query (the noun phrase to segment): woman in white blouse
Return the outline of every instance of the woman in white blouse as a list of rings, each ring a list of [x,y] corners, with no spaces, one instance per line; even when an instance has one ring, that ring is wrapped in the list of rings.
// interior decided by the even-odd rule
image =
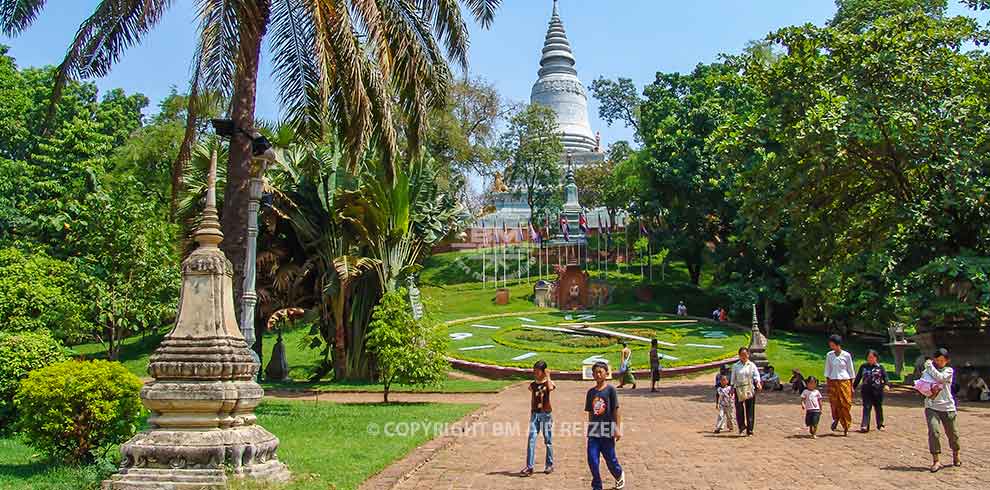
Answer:
[[[827,382],[827,388],[833,422],[830,429],[835,431],[840,423],[846,436],[852,421],[851,411],[853,396],[853,380],[856,374],[851,355],[842,349],[842,337],[833,334],[829,339],[828,343],[830,350],[826,356],[825,367],[825,375]]]
[[[753,434],[755,419],[755,412],[756,392],[763,389],[759,369],[750,359],[750,353],[747,347],[741,347],[738,352],[739,361],[733,367],[730,381],[736,392],[736,398],[735,405],[737,422],[740,436],[744,433],[749,437]]]

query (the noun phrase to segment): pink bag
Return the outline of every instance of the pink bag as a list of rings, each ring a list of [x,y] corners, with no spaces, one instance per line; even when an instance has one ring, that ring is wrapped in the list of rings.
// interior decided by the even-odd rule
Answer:
[[[938,389],[935,387],[940,387],[937,382],[926,376],[922,377],[914,382],[914,388],[923,395],[927,397],[933,396],[933,394],[937,394],[937,391],[932,391]]]

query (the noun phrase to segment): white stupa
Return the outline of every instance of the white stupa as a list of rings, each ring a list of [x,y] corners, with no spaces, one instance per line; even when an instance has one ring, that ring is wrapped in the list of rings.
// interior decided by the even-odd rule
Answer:
[[[587,92],[578,76],[575,57],[559,13],[558,1],[554,0],[552,13],[542,52],[538,79],[534,84],[531,95],[531,103],[544,105],[552,109],[557,116],[558,124],[565,153],[570,155],[575,166],[579,167],[591,162],[604,160],[600,140],[592,130],[589,121]]]

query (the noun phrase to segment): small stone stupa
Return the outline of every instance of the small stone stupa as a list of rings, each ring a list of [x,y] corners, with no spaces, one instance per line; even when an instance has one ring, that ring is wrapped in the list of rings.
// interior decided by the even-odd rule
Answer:
[[[218,490],[227,488],[228,475],[272,481],[288,481],[290,472],[275,456],[280,440],[256,423],[254,410],[263,397],[263,390],[254,380],[259,366],[253,359],[235,320],[231,264],[218,247],[223,238],[217,215],[215,195],[216,158],[214,153],[209,174],[207,200],[200,225],[194,236],[199,247],[182,262],[182,286],[176,323],[150,358],[149,373],[154,379],[141,390],[142,403],[151,411],[150,429],[139,434],[120,447],[123,458],[119,472],[102,483],[103,490],[166,489],[173,490]]]
[[[768,344],[768,340],[759,327],[756,304],[754,304],[752,310],[752,317],[751,340],[750,344],[748,348],[750,352],[750,360],[759,367],[762,372],[770,364],[766,352]]]

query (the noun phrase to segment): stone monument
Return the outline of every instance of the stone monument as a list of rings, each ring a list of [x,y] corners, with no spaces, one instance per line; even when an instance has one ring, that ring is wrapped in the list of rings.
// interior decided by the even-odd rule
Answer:
[[[545,39],[537,80],[532,88],[531,103],[543,105],[552,109],[556,115],[562,143],[566,153],[571,154],[576,165],[580,167],[593,162],[604,160],[600,142],[596,137],[590,126],[588,112],[588,96],[576,69],[576,59],[559,13],[558,1],[554,0],[552,13]]]
[[[768,344],[768,340],[760,330],[758,321],[756,304],[753,304],[752,311],[752,317],[751,340],[750,344],[748,348],[750,353],[750,360],[756,364],[762,372],[769,364],[769,361],[766,352]]]
[[[290,472],[275,456],[280,440],[256,423],[254,410],[263,397],[263,389],[254,381],[259,365],[253,358],[235,319],[231,264],[218,247],[223,238],[217,215],[215,194],[216,158],[214,153],[210,166],[206,207],[194,238],[199,247],[182,262],[182,285],[176,323],[151,357],[148,370],[153,379],[140,391],[143,404],[152,412],[148,420],[150,429],[137,435],[121,446],[122,462],[118,473],[102,483],[103,490],[167,489],[172,490],[218,490],[227,488],[228,475],[270,481],[288,481]]]

